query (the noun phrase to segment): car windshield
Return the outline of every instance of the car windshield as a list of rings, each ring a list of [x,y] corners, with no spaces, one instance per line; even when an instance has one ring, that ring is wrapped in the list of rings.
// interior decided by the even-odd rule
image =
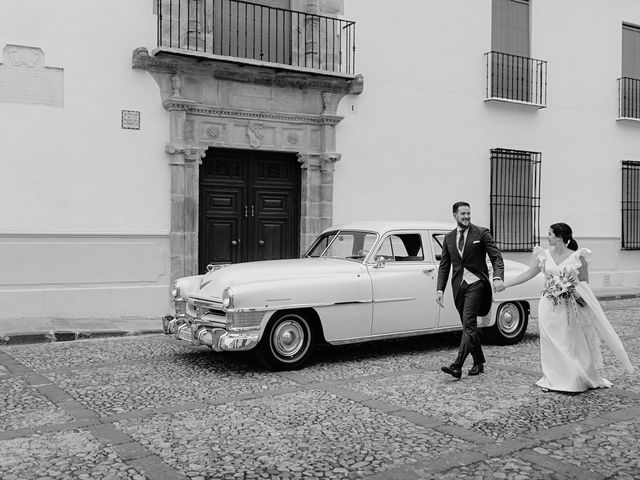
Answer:
[[[322,257],[341,258],[359,261],[363,261],[374,244],[377,238],[377,234],[372,232],[362,231],[333,231],[325,233],[318,237],[314,243],[304,256],[309,257]]]

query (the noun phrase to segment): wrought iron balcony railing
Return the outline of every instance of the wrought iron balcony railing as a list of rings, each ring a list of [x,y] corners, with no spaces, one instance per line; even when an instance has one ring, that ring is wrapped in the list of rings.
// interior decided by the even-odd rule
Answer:
[[[158,17],[157,31],[158,47],[174,49],[201,54],[246,59],[251,63],[255,61],[284,65],[298,69],[320,70],[332,74],[355,75],[355,22],[336,18],[277,8],[236,0],[156,0]]]
[[[547,61],[492,51],[485,54],[487,78],[486,87],[486,100],[500,100],[533,105],[541,108],[546,107],[547,95]]]
[[[622,161],[622,231],[621,246],[623,250],[640,250],[640,162],[634,161]]]
[[[640,79],[625,77],[617,79],[618,85],[618,119],[640,119]]]

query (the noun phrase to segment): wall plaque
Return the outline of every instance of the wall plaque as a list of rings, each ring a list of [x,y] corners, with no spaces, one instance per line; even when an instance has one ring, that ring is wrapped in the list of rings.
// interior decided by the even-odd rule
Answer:
[[[131,110],[122,110],[122,116],[121,114],[122,122],[122,129],[129,129],[140,130],[140,112]]]
[[[3,62],[0,66],[0,102],[39,104],[57,107],[63,107],[64,90],[63,77],[63,68],[45,67],[44,52],[39,48],[7,44],[3,50]]]

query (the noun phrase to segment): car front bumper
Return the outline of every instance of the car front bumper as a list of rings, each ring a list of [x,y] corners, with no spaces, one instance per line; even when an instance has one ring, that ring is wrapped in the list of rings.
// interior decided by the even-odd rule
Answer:
[[[224,328],[206,326],[188,322],[183,318],[177,318],[169,315],[162,318],[163,330],[164,333],[172,336],[178,340],[185,341],[195,346],[207,346],[218,352],[227,351],[244,351],[253,349],[258,344],[260,337],[260,331],[244,332],[231,332]]]

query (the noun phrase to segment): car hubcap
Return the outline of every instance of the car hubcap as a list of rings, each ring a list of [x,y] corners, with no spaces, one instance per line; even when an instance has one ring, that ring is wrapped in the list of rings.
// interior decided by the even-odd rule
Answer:
[[[520,326],[520,312],[517,306],[513,304],[507,304],[502,307],[498,320],[500,329],[504,334],[508,336],[512,335],[517,332]]]
[[[286,357],[292,357],[299,353],[304,346],[306,337],[304,328],[300,323],[293,321],[284,321],[277,326],[273,335],[273,346],[275,351],[279,356]]]

